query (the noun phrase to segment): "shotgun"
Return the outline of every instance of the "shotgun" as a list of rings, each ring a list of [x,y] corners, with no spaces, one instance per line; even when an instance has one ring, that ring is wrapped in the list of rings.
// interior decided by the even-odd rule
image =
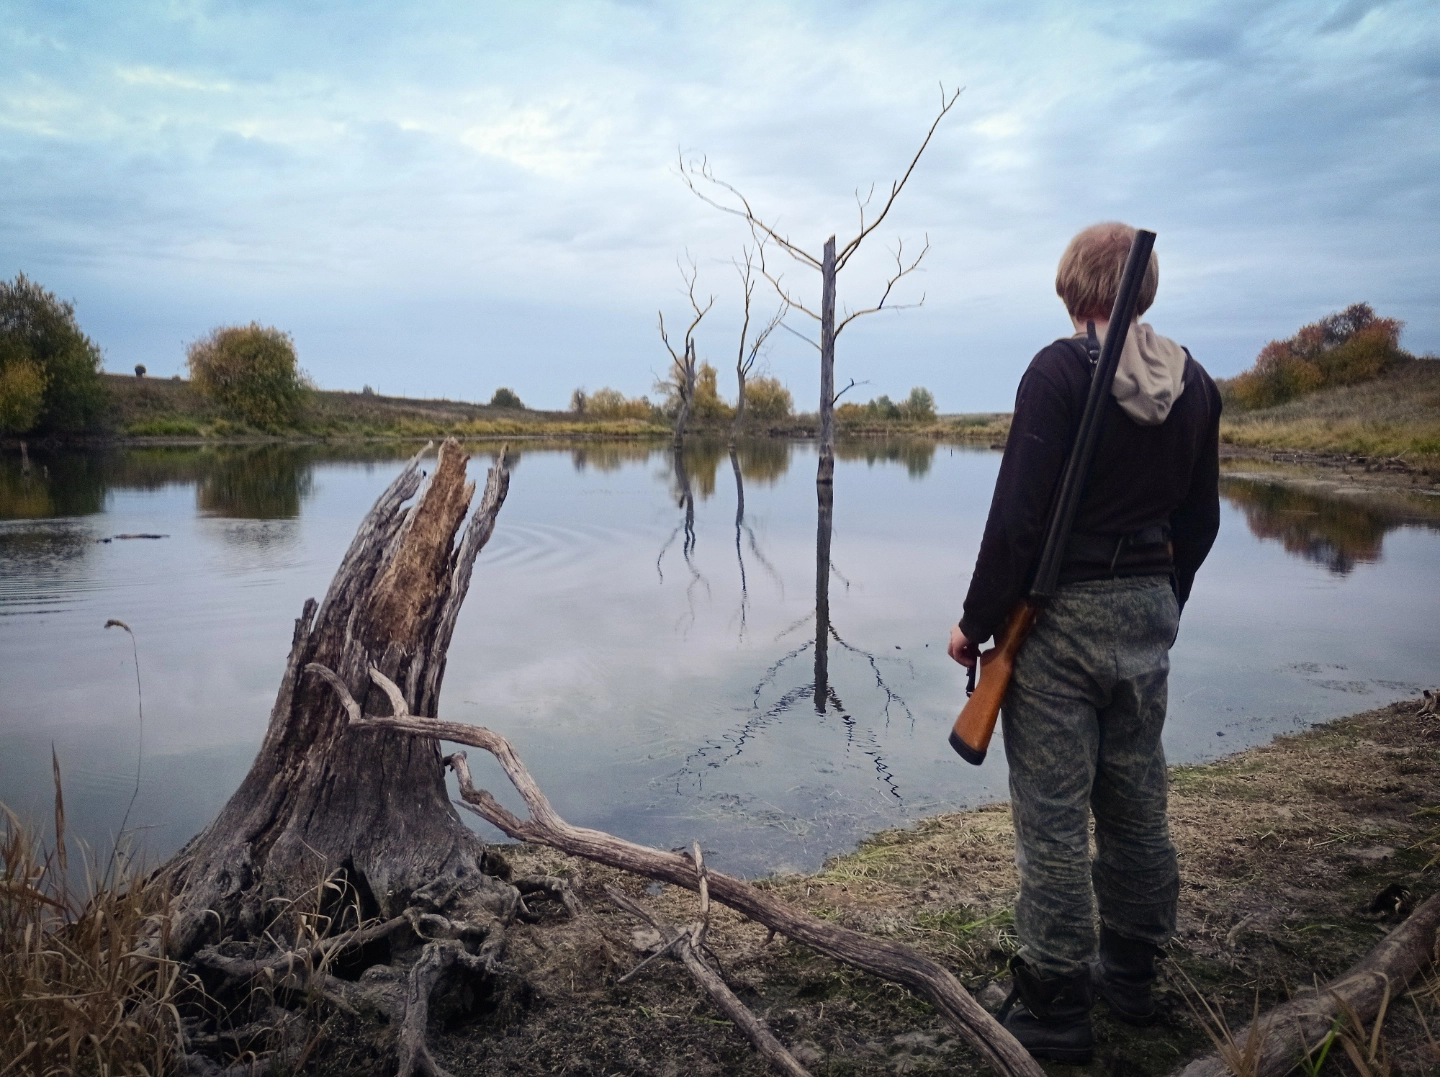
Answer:
[[[966,761],[977,766],[984,761],[1018,653],[1056,588],[1064,553],[1097,442],[1101,420],[1130,324],[1136,315],[1138,295],[1156,237],[1154,232],[1139,230],[1126,259],[1105,339],[1092,378],[1082,415],[1050,515],[1034,582],[1028,594],[1017,603],[996,635],[996,645],[978,657],[979,683],[975,686],[975,670],[970,673],[969,696],[949,736],[950,746]]]

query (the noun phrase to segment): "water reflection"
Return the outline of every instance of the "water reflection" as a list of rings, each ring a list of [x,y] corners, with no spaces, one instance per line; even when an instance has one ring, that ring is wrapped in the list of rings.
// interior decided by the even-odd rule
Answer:
[[[29,520],[94,514],[103,510],[107,484],[95,455],[74,453],[56,454],[37,452],[24,457],[0,456],[0,520]]]
[[[455,641],[446,708],[507,732],[569,818],[665,848],[696,838],[730,871],[805,870],[876,829],[1004,794],[1003,758],[977,771],[958,763],[943,743],[963,683],[938,645],[963,591],[1000,455],[983,451],[937,453],[933,443],[841,442],[835,487],[816,489],[813,442],[694,443],[677,462],[668,443],[526,443],[512,494]],[[416,443],[32,453],[28,481],[13,452],[0,455],[0,609],[0,793],[16,807],[46,804],[52,739],[58,743],[76,828],[104,844],[134,790],[131,654],[99,626],[113,616],[137,627],[145,673],[147,734],[170,755],[149,757],[140,810],[162,856],[204,824],[245,772],[263,730],[299,596],[322,593],[364,510]],[[1324,718],[1392,701],[1440,677],[1423,580],[1440,574],[1440,530],[1417,509],[1286,492],[1252,471],[1224,483],[1232,505],[1178,642],[1167,747],[1177,761],[1203,760]],[[169,533],[167,542],[99,542],[95,539],[136,532]],[[1374,568],[1326,578],[1310,561],[1344,568],[1377,558]],[[471,443],[477,475],[502,442]]]
[[[815,539],[815,611],[776,636],[777,644],[808,624],[814,626],[811,639],[786,651],[772,663],[754,686],[750,714],[744,721],[690,754],[677,777],[677,785],[703,786],[703,770],[717,770],[740,758],[755,739],[780,722],[811,710],[822,725],[833,715],[843,733],[845,752],[856,752],[870,761],[877,781],[897,805],[904,801],[897,779],[887,761],[877,728],[860,721],[839,695],[831,666],[831,643],[839,648],[837,655],[861,661],[883,699],[879,706],[866,706],[861,713],[878,714],[886,727],[893,716],[902,716],[913,726],[914,715],[905,700],[889,685],[876,654],[844,640],[831,619],[830,592],[832,577],[849,586],[832,564],[834,483],[816,482],[817,508]],[[748,599],[741,536],[745,530],[742,469],[734,452],[731,456],[737,491],[736,549],[741,568],[742,616]],[[767,566],[752,533],[748,532],[754,554]]]
[[[1340,577],[1350,574],[1358,564],[1372,564],[1380,561],[1385,535],[1403,526],[1422,523],[1438,530],[1436,522],[1398,504],[1320,494],[1272,482],[1236,477],[1221,477],[1221,492],[1228,502],[1242,512],[1249,530],[1257,539],[1277,541],[1292,555],[1323,566]]]
[[[739,639],[744,642],[748,625],[750,593],[745,558],[745,547],[747,543],[753,559],[766,571],[777,587],[782,601],[784,597],[783,578],[761,550],[753,529],[745,520],[744,471],[736,447],[731,447],[729,452],[736,492],[736,510],[734,528],[734,536],[741,594],[739,614]],[[783,460],[777,475],[774,469],[775,456],[762,457],[763,464],[757,469],[763,477],[762,481],[773,483],[788,467],[788,454]]]
[[[853,461],[864,460],[871,468],[878,463],[902,463],[912,478],[921,478],[928,474],[932,465],[937,447],[936,442],[908,439],[898,440],[839,442],[836,447],[836,459]]]
[[[196,490],[196,506],[205,514],[247,520],[293,519],[299,516],[301,504],[313,493],[313,456],[307,449],[282,446],[268,446],[237,453],[224,454],[200,477]]]
[[[670,453],[671,473],[671,493],[681,514],[680,520],[661,547],[656,559],[656,570],[662,584],[664,583],[664,561],[667,553],[681,535],[681,555],[689,576],[686,592],[689,624],[694,624],[696,589],[703,584],[708,594],[709,585],[695,564],[694,554],[697,542],[695,527],[695,502],[689,472],[686,449],[676,445]],[[711,471],[710,492],[714,490],[714,475]]]

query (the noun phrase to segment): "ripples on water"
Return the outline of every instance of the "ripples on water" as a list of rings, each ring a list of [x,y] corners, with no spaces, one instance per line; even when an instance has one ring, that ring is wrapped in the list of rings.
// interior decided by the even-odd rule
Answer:
[[[730,454],[721,446],[694,446],[679,462],[658,446],[608,443],[518,453],[510,498],[478,567],[449,659],[442,716],[490,725],[511,737],[560,810],[573,820],[667,848],[699,838],[721,865],[743,872],[809,868],[873,830],[1005,795],[1003,752],[977,770],[958,761],[944,739],[964,692],[962,672],[944,657],[945,632],[959,614],[999,456],[915,441],[841,446],[832,510],[817,502],[811,446],[767,441]],[[131,624],[139,640],[147,719],[145,780],[136,812],[153,855],[167,854],[207,822],[242,777],[262,736],[292,627],[305,597],[321,595],[361,517],[399,467],[405,450],[384,446],[341,452],[310,447],[36,454],[29,477],[12,457],[0,461],[0,798],[26,812],[44,810],[52,740],[64,771],[71,829],[106,844],[130,797],[136,750],[134,679],[128,642],[100,627],[112,616]],[[1167,746],[1173,760],[1201,760],[1440,682],[1428,596],[1440,559],[1434,516],[1400,504],[1325,498],[1264,481],[1227,479],[1221,539],[1199,579],[1175,652]],[[518,808],[495,769],[476,774]],[[488,466],[495,450],[482,449],[471,470]]]

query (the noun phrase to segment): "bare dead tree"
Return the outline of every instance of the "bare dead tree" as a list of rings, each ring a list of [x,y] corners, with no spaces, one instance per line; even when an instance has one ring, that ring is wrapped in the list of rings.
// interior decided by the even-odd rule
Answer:
[[[753,338],[750,334],[753,295],[757,283],[754,278],[758,249],[754,252],[748,247],[742,247],[742,260],[734,263],[741,280],[743,299],[743,317],[736,363],[737,387],[737,400],[731,439],[731,447],[743,429],[748,379],[768,338],[783,321],[787,308],[783,303]]]
[[[386,706],[384,694],[371,686],[368,671],[372,665],[403,686],[412,713],[434,716],[446,662],[446,654],[477,555],[490,536],[509,485],[503,461],[492,468],[479,504],[457,541],[476,486],[466,478],[467,452],[448,439],[427,482],[421,468],[423,449],[380,496],[354,538],[322,603],[309,599],[295,625],[291,651],[262,745],[248,775],[212,823],[184,847],[168,865],[178,914],[167,941],[172,954],[186,956],[213,938],[264,933],[278,905],[312,889],[317,879],[340,873],[372,914],[394,917],[434,880],[443,878],[457,894],[450,913],[462,919],[507,919],[519,894],[482,869],[486,847],[453,811],[443,778],[438,741],[374,731],[356,735],[330,689],[300,675],[306,663],[318,662],[335,671],[363,707]]]
[[[686,426],[694,404],[697,370],[697,363],[694,332],[716,302],[712,294],[702,306],[696,295],[699,267],[690,259],[688,274],[684,264],[677,261],[692,313],[692,318],[684,333],[680,352],[671,343],[665,325],[663,311],[659,311],[659,333],[672,361],[670,380],[679,398],[679,411],[676,418],[674,441],[677,448],[683,443]]]
[[[712,207],[745,220],[756,243],[760,271],[788,308],[796,309],[820,324],[820,340],[811,344],[819,350],[821,367],[819,413],[820,462],[817,482],[832,482],[834,463],[834,406],[838,396],[834,387],[834,350],[837,337],[855,319],[886,309],[901,309],[923,305],[924,299],[908,304],[888,303],[895,285],[918,268],[929,249],[928,235],[918,255],[907,256],[901,239],[892,253],[896,264],[874,305],[852,309],[842,306],[838,323],[836,315],[836,282],[838,273],[847,266],[862,244],[886,219],[942,121],[963,91],[959,89],[947,95],[942,83],[939,111],[901,178],[893,181],[887,197],[876,213],[871,210],[875,189],[873,185],[863,197],[857,188],[855,196],[859,217],[857,233],[837,250],[835,235],[827,238],[818,257],[762,218],[739,188],[717,176],[707,158],[688,159],[681,152],[678,173],[692,193]],[[818,306],[800,301],[785,280],[784,274],[765,262],[765,245],[772,243],[801,266],[820,272],[821,296]]]

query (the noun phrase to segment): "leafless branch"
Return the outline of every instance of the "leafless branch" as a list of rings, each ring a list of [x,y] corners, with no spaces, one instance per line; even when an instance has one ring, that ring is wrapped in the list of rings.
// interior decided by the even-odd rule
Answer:
[[[898,240],[895,252],[896,271],[888,279],[880,299],[873,307],[849,312],[841,319],[836,328],[836,337],[851,322],[860,317],[886,309],[892,310],[909,309],[923,305],[924,294],[917,303],[896,305],[886,308],[885,304],[894,286],[903,278],[916,270],[929,250],[930,246],[927,233],[922,250],[907,266],[903,259],[903,239]]]
[[[677,368],[683,373],[687,360],[693,360],[693,341],[694,333],[700,323],[714,305],[715,298],[712,294],[702,306],[696,295],[696,289],[698,278],[698,268],[693,259],[688,259],[689,269],[688,274],[684,263],[677,257],[677,267],[686,286],[686,294],[693,316],[685,331],[684,338],[684,356],[677,354],[671,343],[664,325],[663,310],[659,315],[659,329],[661,337]]]
[[[889,194],[877,217],[868,225],[864,223],[864,212],[868,199],[860,205],[861,231],[838,252],[836,262],[837,272],[842,269],[867,236],[876,229],[889,213],[898,196],[905,186],[926,149],[940,123],[955,104],[964,88],[958,88],[947,98],[942,82],[940,89],[941,106],[925,137],[901,178],[893,183]]]
[[[797,300],[789,293],[783,283],[783,274],[773,274],[768,267],[765,259],[763,246],[757,247],[758,267],[762,275],[769,281],[786,308],[793,308],[801,311],[818,322],[822,319],[820,315]]]
[[[742,249],[742,261],[733,262],[741,279],[744,301],[742,325],[737,356],[737,369],[743,377],[747,377],[754,368],[760,353],[768,338],[781,323],[788,309],[788,304],[783,299],[780,307],[752,339],[749,335],[753,295],[756,284],[753,274],[756,268],[753,251],[747,247]]]
[[[809,344],[819,352],[821,346],[816,341],[812,340],[790,326],[782,322],[779,327],[796,336],[803,341]]]
[[[847,392],[858,385],[864,385],[869,384],[869,380],[857,382],[852,378],[846,386],[834,395],[832,399],[832,404],[836,402]]]
[[[686,160],[683,151],[678,152],[679,176],[693,194],[712,207],[746,221],[758,243],[762,236],[773,241],[794,258],[819,270],[821,262],[803,250],[758,217],[744,195],[733,185],[715,176],[707,157]],[[725,193],[739,205],[727,204],[703,189],[702,183]]]

